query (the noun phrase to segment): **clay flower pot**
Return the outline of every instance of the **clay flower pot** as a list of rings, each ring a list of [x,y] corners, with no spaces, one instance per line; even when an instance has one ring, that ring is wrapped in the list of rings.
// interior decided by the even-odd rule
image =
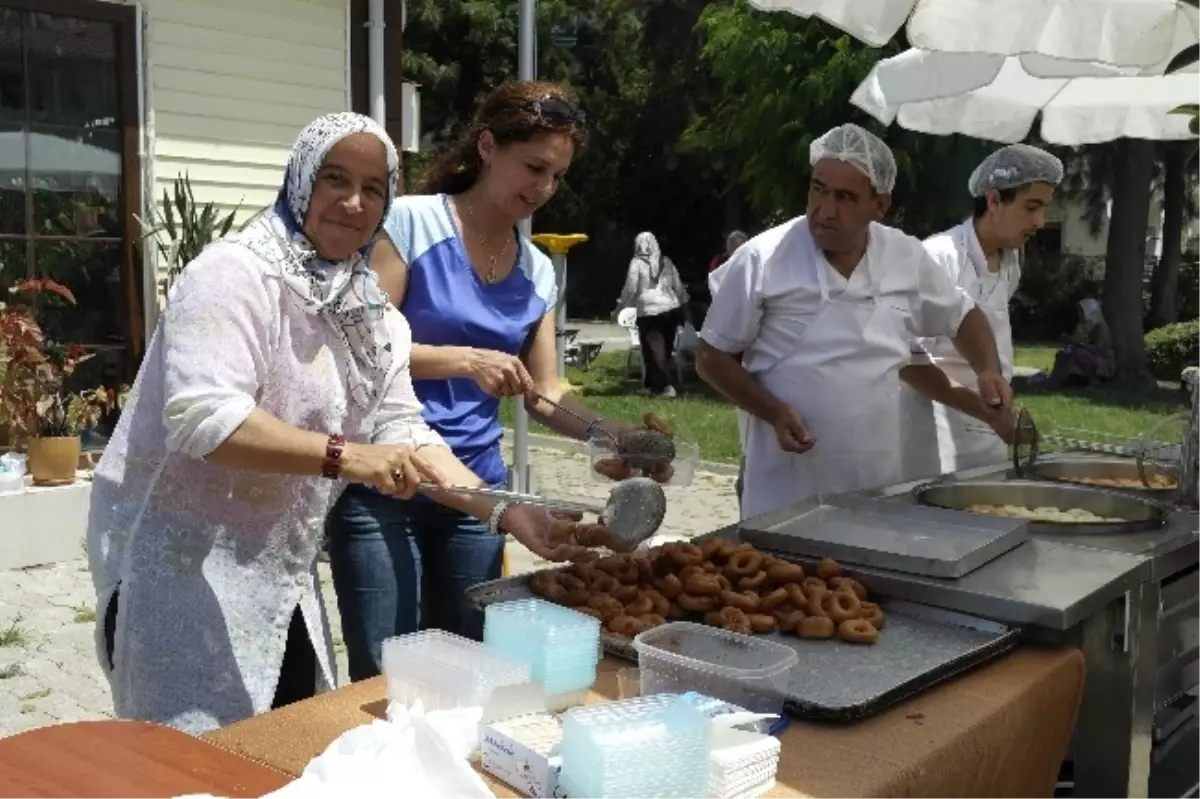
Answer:
[[[79,436],[67,436],[63,437],[37,437],[29,440],[27,452],[27,466],[34,485],[45,486],[69,485],[75,482],[81,451],[81,441]]]

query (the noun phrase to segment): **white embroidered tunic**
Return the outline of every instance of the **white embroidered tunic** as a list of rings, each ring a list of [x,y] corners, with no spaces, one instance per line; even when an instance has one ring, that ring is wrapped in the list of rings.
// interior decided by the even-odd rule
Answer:
[[[422,445],[442,442],[422,421],[408,371],[412,335],[401,314],[389,305],[381,317],[386,367],[365,395],[336,317],[314,313],[286,283],[286,274],[242,244],[223,240],[207,248],[182,274],[152,341],[121,419],[95,474],[88,528],[88,552],[97,598],[97,647],[102,666],[108,671],[102,620],[113,589],[121,585],[111,681],[117,716],[157,721],[196,734],[270,709],[293,614],[298,605],[318,658],[320,689],[335,685],[334,656],[314,569],[325,517],[343,485],[327,479],[230,469],[204,461],[257,407],[300,429],[344,434],[348,441]]]

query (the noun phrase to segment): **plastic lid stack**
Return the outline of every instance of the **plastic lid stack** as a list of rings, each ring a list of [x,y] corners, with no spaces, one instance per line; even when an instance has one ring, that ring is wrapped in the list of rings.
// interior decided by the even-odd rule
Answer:
[[[709,773],[709,719],[691,704],[677,695],[655,695],[606,704],[572,709],[565,716],[563,742],[561,748],[562,766],[559,781],[567,796],[583,796],[596,798],[641,796],[666,798],[707,796]]]
[[[594,683],[600,655],[600,632],[598,619],[540,599],[527,599],[489,605],[485,611],[484,641],[488,647],[510,659],[529,664],[533,681],[542,685],[546,696],[551,697],[587,690]]]
[[[530,669],[528,664],[510,659],[478,642],[440,630],[428,630],[385,640],[382,649],[383,667],[387,682],[389,699],[407,705],[420,698],[426,710],[434,710],[484,706],[495,689],[505,686],[530,683]]]

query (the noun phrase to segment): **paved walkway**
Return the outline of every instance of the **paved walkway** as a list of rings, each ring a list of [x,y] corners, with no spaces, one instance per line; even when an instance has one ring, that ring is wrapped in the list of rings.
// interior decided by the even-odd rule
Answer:
[[[93,591],[85,559],[25,570],[0,572],[0,737],[52,723],[103,718],[113,713],[107,682],[98,665],[94,645]],[[689,537],[736,521],[732,477],[698,472],[691,487],[667,489],[669,509],[661,534],[666,538]],[[532,450],[530,460],[537,490],[548,496],[596,500],[602,505],[610,486],[592,479],[585,458],[548,450]],[[345,675],[346,667],[335,600],[330,589],[324,595],[334,629],[340,674]],[[513,543],[508,552],[513,572],[525,572],[541,565],[527,550]],[[327,564],[319,564],[322,585],[331,586]]]

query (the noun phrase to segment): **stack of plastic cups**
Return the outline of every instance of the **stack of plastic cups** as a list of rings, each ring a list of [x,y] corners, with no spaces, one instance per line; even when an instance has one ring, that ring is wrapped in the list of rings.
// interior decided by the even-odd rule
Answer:
[[[542,686],[547,698],[547,708],[553,711],[583,703],[587,691],[595,681],[597,665],[600,658],[600,635],[598,619],[540,599],[527,599],[489,605],[485,611],[484,641],[487,646],[507,658],[529,664],[532,681]]]
[[[573,709],[565,715],[563,740],[560,750],[562,761],[559,783],[567,796],[606,797],[658,797],[665,799],[708,795],[710,721],[690,703],[674,694],[663,694]]]
[[[387,681],[389,699],[407,706],[419,698],[426,710],[434,710],[485,706],[495,689],[506,686],[530,683],[530,668],[526,663],[505,657],[478,642],[440,630],[428,630],[385,640],[382,647],[383,668]]]

